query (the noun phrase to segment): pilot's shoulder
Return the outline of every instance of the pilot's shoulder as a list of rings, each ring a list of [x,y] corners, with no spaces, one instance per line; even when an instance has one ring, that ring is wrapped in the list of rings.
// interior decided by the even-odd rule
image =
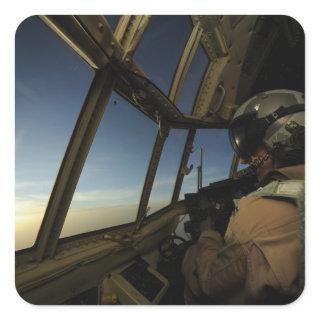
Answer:
[[[284,230],[290,229],[292,231],[298,230],[299,220],[299,215],[298,208],[292,203],[286,201],[282,201],[269,198],[257,197],[244,197],[239,202],[237,211],[230,220],[229,226],[228,228],[231,233],[235,235],[240,242],[245,242],[254,239],[259,239],[262,235],[267,234],[272,230],[277,230],[280,234]]]
[[[259,220],[262,216],[266,216],[271,217],[275,216],[279,218],[278,214],[282,217],[287,215],[289,216],[293,214],[295,215],[297,211],[297,207],[294,202],[289,199],[281,198],[266,197],[258,196],[253,196],[251,197],[244,197],[239,201],[238,206],[238,211],[236,216],[240,218],[241,217],[248,216],[255,220]]]
[[[274,181],[250,194],[239,201],[237,211],[234,218],[238,225],[246,225],[249,227],[258,226],[264,228],[270,228],[297,221],[299,217],[298,201],[300,197],[303,197],[304,189],[303,181],[294,180],[282,181]]]

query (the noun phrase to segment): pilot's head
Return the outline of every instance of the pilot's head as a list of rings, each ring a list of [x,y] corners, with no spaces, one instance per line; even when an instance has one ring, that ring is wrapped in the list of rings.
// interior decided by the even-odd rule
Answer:
[[[258,175],[262,176],[271,169],[295,165],[304,163],[304,95],[300,92],[289,90],[273,90],[258,94],[242,104],[236,112],[229,126],[229,137],[234,150],[243,163],[247,163],[256,167]]]

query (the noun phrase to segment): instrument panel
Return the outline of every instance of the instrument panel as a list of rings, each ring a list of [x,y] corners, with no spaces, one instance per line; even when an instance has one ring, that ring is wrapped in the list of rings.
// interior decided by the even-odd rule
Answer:
[[[169,285],[169,281],[140,257],[138,257],[128,266],[127,266],[119,272],[115,272],[111,273],[109,278],[103,284],[101,299],[101,304],[158,304],[161,299],[168,289]]]

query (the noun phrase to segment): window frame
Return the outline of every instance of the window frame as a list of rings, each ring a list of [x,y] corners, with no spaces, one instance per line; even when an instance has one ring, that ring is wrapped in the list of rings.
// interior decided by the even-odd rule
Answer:
[[[127,230],[136,230],[144,218],[164,143],[171,127],[176,128],[172,124],[162,121],[149,163],[140,199],[136,220],[131,223],[93,231],[60,239],[59,238],[82,168],[98,127],[110,94],[114,90],[128,100],[114,86],[115,75],[109,70],[107,53],[111,53],[118,57],[127,55],[120,44],[121,39],[126,39],[126,33],[133,32],[131,28],[136,28],[134,35],[126,46],[130,50],[132,56],[150,19],[148,16],[121,16],[113,35],[118,35],[117,39],[111,35],[112,41],[107,42],[107,49],[96,45],[102,41],[97,35],[99,29],[94,31],[79,27],[79,22],[75,16],[63,17],[62,22],[55,23],[54,16],[40,16],[41,20],[51,28],[64,41],[94,69],[96,73],[88,90],[86,98],[81,110],[58,173],[36,241],[33,247],[17,251],[23,260],[26,255],[30,260],[30,252],[32,258],[40,261],[47,257],[54,257],[58,246],[78,239],[99,235],[115,230],[127,232]],[[198,23],[194,23],[191,33],[177,65],[170,88],[169,95],[173,102],[177,101],[187,73],[197,48],[201,43],[202,31]],[[180,163],[170,204],[149,216],[146,220],[152,219],[174,207],[177,203],[183,179],[182,171],[184,164],[188,162],[190,151],[196,131],[190,122],[187,137],[181,158]],[[193,106],[193,115],[198,108],[201,89],[207,84],[203,83],[199,88]],[[101,16],[97,16],[107,34],[113,34],[109,27],[106,19]],[[66,196],[61,187],[61,180],[67,185],[73,184]],[[89,26],[93,28],[95,16],[83,16],[82,20],[91,22]],[[84,120],[87,126],[80,138],[79,128],[83,125]],[[76,155],[78,159],[74,166],[70,166],[70,159]],[[204,78],[210,68],[212,61],[205,47],[204,48],[210,60]],[[71,24],[70,30],[64,30],[63,22]],[[80,140],[82,147],[75,152],[74,147]],[[143,23],[144,28],[138,29],[140,23]],[[135,24],[128,23],[134,17]],[[89,109],[97,109],[90,114]],[[88,46],[82,45],[88,41]]]

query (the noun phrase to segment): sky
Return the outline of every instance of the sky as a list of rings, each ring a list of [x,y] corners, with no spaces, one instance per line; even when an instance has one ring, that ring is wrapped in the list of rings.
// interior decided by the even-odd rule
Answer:
[[[93,70],[47,27],[36,17],[30,17],[19,26],[16,36],[16,167],[16,250],[33,246],[66,147],[87,92],[94,75]],[[135,221],[139,202],[146,173],[157,131],[157,125],[113,91],[110,98],[79,180],[61,235],[63,237]],[[191,30],[190,16],[154,16],[136,51],[134,58],[150,78],[164,93],[168,94],[174,72]],[[184,178],[180,200],[184,193],[197,191],[196,168],[199,162],[199,148],[204,147],[204,184],[227,177],[232,157],[232,150],[229,143],[226,130],[213,130],[203,129],[197,131],[193,150],[188,163],[195,166],[189,175]],[[173,129],[167,139],[160,160],[149,202],[150,214],[170,203],[175,181],[188,131],[181,129]],[[177,104],[182,112],[191,113],[194,100],[208,62],[202,47],[198,48],[189,70]]]

